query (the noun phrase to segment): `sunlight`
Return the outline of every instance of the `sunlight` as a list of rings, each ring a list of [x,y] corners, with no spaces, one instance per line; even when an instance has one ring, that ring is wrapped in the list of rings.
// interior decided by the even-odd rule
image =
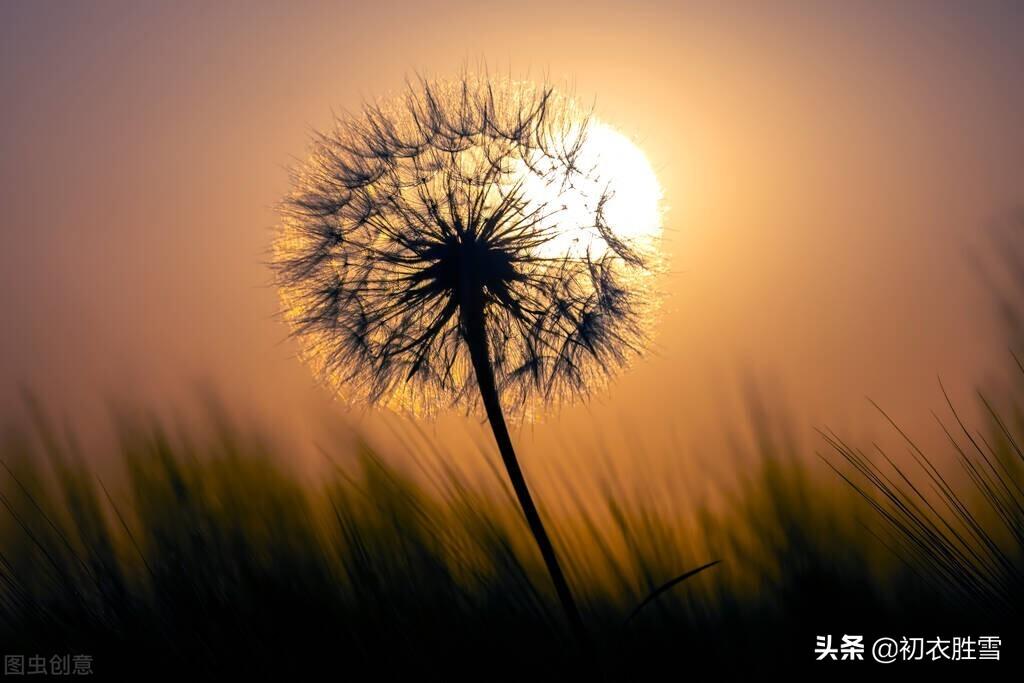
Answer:
[[[616,235],[643,249],[649,249],[661,234],[662,190],[652,166],[645,155],[631,140],[608,124],[592,119],[580,156],[579,167],[587,171],[587,177],[577,179],[570,188],[564,189],[552,185],[538,174],[526,173],[523,191],[535,204],[558,208],[552,218],[553,236],[537,250],[544,257],[581,256],[589,250],[594,255],[600,255],[608,248],[594,226],[597,201],[608,187],[612,192],[604,207],[604,221],[614,229]]]

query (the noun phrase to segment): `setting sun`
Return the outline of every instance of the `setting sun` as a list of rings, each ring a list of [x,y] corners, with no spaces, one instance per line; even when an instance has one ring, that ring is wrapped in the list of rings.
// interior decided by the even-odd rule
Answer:
[[[606,247],[594,226],[598,200],[607,193],[607,199],[603,207],[603,219],[615,227],[618,235],[647,250],[652,249],[662,230],[661,186],[650,163],[642,150],[623,134],[601,120],[591,119],[577,162],[583,173],[567,190],[554,186],[538,174],[525,173],[523,192],[535,204],[560,205],[553,218],[563,229],[554,231],[553,237],[538,248],[541,256],[558,257],[566,253],[603,252]]]
[[[1024,626],[1024,36],[1024,0],[873,2],[849,0],[645,0],[641,2],[336,0],[216,2],[0,0],[0,206],[0,293],[0,635],[2,675],[93,675],[102,680],[407,680],[626,683],[700,677],[941,677],[944,663],[978,681],[1019,679]]]

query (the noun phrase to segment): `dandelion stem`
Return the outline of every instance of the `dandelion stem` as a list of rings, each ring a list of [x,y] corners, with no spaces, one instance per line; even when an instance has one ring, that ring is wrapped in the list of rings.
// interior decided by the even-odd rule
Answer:
[[[538,546],[573,634],[582,646],[587,642],[585,627],[571,591],[519,465],[506,424],[497,389],[488,349],[483,315],[482,311],[468,311],[463,307],[462,322],[474,369],[486,412],[506,470],[531,532]]]

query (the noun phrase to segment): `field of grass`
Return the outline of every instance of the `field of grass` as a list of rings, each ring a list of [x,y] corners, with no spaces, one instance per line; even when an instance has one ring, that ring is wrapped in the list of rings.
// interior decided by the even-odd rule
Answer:
[[[979,430],[950,419],[949,446],[960,467],[942,471],[908,441],[909,459],[855,448],[833,434],[822,434],[819,459],[804,457],[767,418],[754,421],[757,447],[744,461],[756,463],[722,505],[695,509],[605,486],[600,515],[580,505],[579,514],[553,524],[556,541],[583,610],[592,643],[578,647],[566,630],[542,566],[511,496],[489,496],[440,462],[436,487],[415,483],[366,446],[325,481],[305,482],[283,464],[287,458],[256,430],[213,415],[208,428],[184,436],[153,420],[121,420],[118,473],[98,473],[76,449],[73,437],[56,430],[37,409],[34,421],[7,429],[0,448],[0,639],[5,653],[89,653],[96,673],[148,678],[173,674],[207,679],[243,675],[292,679],[313,671],[333,672],[337,678],[387,680],[403,674],[420,679],[547,679],[646,680],[661,671],[732,673],[814,666],[815,635],[848,633],[872,636],[1000,635],[1004,666],[1017,658],[1024,602],[1024,409],[1011,403],[991,412]],[[714,560],[721,562],[667,590],[634,613],[647,595],[670,578]]]

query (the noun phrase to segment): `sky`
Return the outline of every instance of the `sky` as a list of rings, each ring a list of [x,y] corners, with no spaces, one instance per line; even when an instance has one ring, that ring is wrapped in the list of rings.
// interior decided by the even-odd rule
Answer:
[[[367,100],[399,91],[410,75],[451,76],[468,64],[562,84],[640,146],[659,176],[665,199],[666,304],[653,349],[585,406],[553,412],[543,423],[519,427],[515,436],[527,461],[540,462],[570,441],[583,450],[596,430],[626,439],[626,450],[709,464],[716,456],[698,445],[726,437],[739,423],[744,387],[754,384],[804,432],[822,424],[869,435],[879,422],[866,396],[909,425],[926,425],[941,404],[938,375],[958,400],[970,401],[970,389],[1006,368],[1009,356],[969,257],[985,251],[989,234],[1024,203],[1024,7],[1016,2],[687,2],[224,2],[66,3],[6,1],[0,5],[0,205],[0,289],[5,317],[0,343],[0,415],[12,414],[27,386],[55,411],[87,425],[101,422],[109,399],[171,411],[190,402],[200,384],[214,387],[231,409],[256,412],[270,431],[310,440],[328,415],[375,427],[381,416],[340,406],[313,383],[281,321],[267,261],[277,219],[274,207],[288,189],[288,167],[306,154],[311,133]],[[445,418],[424,428],[440,443],[479,428],[482,416]]]

